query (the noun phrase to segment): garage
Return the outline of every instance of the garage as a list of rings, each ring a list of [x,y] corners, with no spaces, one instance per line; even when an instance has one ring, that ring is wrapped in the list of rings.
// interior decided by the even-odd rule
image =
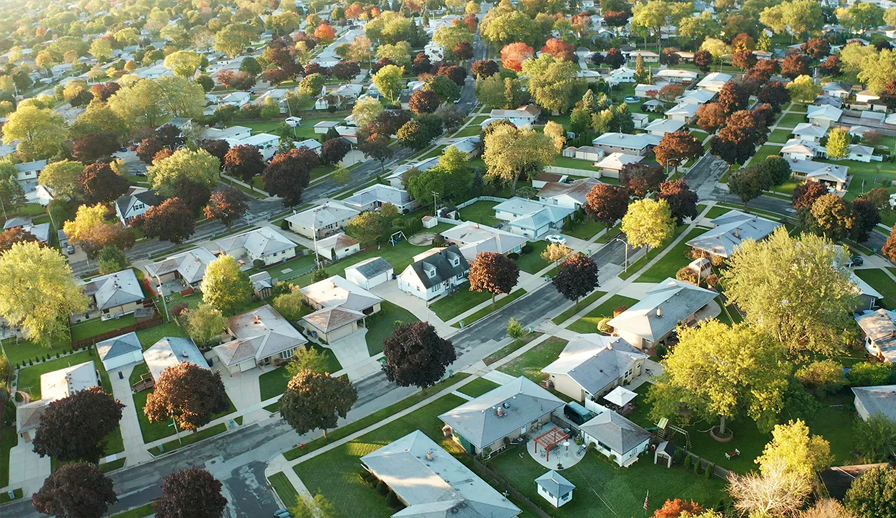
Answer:
[[[368,290],[386,282],[392,278],[393,274],[393,266],[381,257],[376,257],[358,263],[345,269],[345,276],[347,280],[363,288]]]
[[[143,362],[142,347],[135,331],[127,334],[116,337],[97,343],[96,347],[98,355],[107,371],[138,363]]]

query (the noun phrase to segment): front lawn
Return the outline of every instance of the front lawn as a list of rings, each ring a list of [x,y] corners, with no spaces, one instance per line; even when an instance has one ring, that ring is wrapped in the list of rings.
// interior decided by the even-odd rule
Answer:
[[[560,314],[552,319],[552,322],[558,326],[576,314],[580,311],[596,301],[606,293],[598,290],[591,293],[570,308]]]
[[[883,270],[877,269],[859,269],[855,271],[856,275],[867,283],[885,297],[879,301],[879,305],[884,308],[890,310],[896,309],[896,284]]]
[[[710,209],[704,217],[708,220],[711,220],[716,218],[731,211],[732,209],[725,207],[715,206]]]
[[[491,294],[484,291],[481,292],[470,290],[468,285],[464,284],[454,293],[445,296],[430,305],[430,309],[437,314],[439,318],[446,322],[471,309],[491,299]]]
[[[763,161],[770,156],[775,155],[780,155],[783,148],[780,146],[775,146],[766,144],[761,147],[751,159],[750,164],[754,164],[759,163]]]
[[[778,122],[778,126],[785,128],[794,128],[798,124],[805,122],[807,122],[806,115],[802,113],[786,113]]]
[[[604,318],[612,318],[615,309],[622,306],[629,307],[638,302],[637,300],[620,295],[615,295],[586,315],[567,327],[570,330],[579,333],[593,333],[597,332],[597,325],[600,320]]]
[[[503,366],[498,370],[514,377],[524,376],[537,383],[544,381],[545,375],[540,371],[545,367],[557,359],[567,344],[566,340],[556,337],[551,337],[546,340],[512,361]]]
[[[286,475],[281,471],[270,476],[268,479],[272,487],[279,497],[287,509],[294,509],[298,503],[298,494]]]
[[[500,386],[500,385],[484,378],[477,378],[457,391],[473,398],[478,397]]]
[[[589,219],[585,219],[585,220],[575,225],[570,229],[568,223],[566,228],[562,232],[562,234],[584,240],[589,240],[601,231],[605,229],[606,227],[605,223],[596,221]]]
[[[136,319],[132,313],[119,318],[115,318],[104,321],[100,318],[95,318],[72,326],[71,331],[72,337],[72,341],[77,341],[87,339],[105,333],[136,324]]]
[[[790,138],[791,134],[791,130],[783,129],[776,129],[769,136],[767,141],[773,143],[778,143],[783,144],[787,142]]]
[[[495,311],[503,307],[527,293],[525,289],[519,289],[489,305],[473,313],[461,321],[466,325],[471,324],[485,317]],[[461,327],[460,322],[453,325],[456,327]]]
[[[663,243],[663,245],[657,248],[652,248],[642,255],[636,261],[632,262],[632,258],[637,250],[630,247],[628,252],[629,260],[628,268],[619,274],[619,279],[627,279],[637,272],[658,255],[683,232],[686,227],[684,224],[676,228],[673,236]]]
[[[291,377],[285,366],[281,366],[266,372],[259,377],[260,395],[261,401],[265,401],[284,393]],[[323,347],[316,344],[309,343],[306,347],[310,347],[317,350],[322,353],[327,360],[327,372],[332,374],[342,369],[341,365],[332,350]]]
[[[15,426],[4,426],[0,434],[0,487],[6,487],[9,483],[9,460],[10,450],[17,445],[18,437]]]
[[[150,443],[160,439],[175,435],[175,430],[170,419],[161,422],[151,423],[143,410],[148,396],[154,390],[146,390],[133,395],[134,404],[144,443]],[[229,409],[219,414],[212,415],[213,420],[235,412],[236,408],[228,398],[230,405]],[[180,430],[181,436],[184,438],[192,432]]]
[[[163,453],[173,451],[183,447],[205,439],[225,432],[228,428],[224,422],[213,426],[204,428],[195,432],[185,432],[181,431],[180,436],[180,440],[176,439],[150,449],[150,453],[157,456]]]
[[[675,278],[678,271],[689,264],[692,260],[689,255],[691,249],[686,242],[708,231],[699,227],[693,229],[676,245],[663,256],[661,260],[656,263],[637,278],[638,282],[649,282],[658,283],[670,278]]]
[[[503,222],[495,217],[494,207],[498,203],[487,201],[478,201],[468,206],[459,210],[459,219],[466,221],[473,221],[485,225],[497,228]]]
[[[92,350],[87,350],[65,357],[52,360],[19,370],[17,389],[23,391],[28,392],[32,401],[41,399],[41,388],[40,379],[41,375],[47,373],[91,361],[94,363],[96,369],[99,373],[104,390],[109,393],[112,392],[110,380],[102,364],[97,357],[93,354]]]
[[[483,363],[490,365],[500,360],[526,345],[530,342],[542,335],[542,333],[536,332],[532,332],[510,343],[494,353],[483,359]]]
[[[154,512],[154,503],[149,503],[142,506],[137,507],[112,516],[111,518],[143,518],[153,516]]]
[[[526,254],[520,254],[516,262],[520,270],[532,274],[537,273],[551,264],[549,261],[541,257],[542,252],[547,248],[548,243],[544,240],[527,244],[534,249]]]
[[[403,308],[387,301],[383,301],[381,305],[381,311],[367,318],[367,331],[366,338],[369,355],[374,356],[383,351],[383,341],[392,335],[396,322],[409,323],[417,322],[419,319],[410,312]]]

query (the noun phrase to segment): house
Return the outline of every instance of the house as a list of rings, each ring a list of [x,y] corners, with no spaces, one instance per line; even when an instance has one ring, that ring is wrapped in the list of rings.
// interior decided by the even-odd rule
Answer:
[[[642,107],[646,111],[657,113],[663,113],[667,104],[663,101],[652,99],[643,103]],[[643,129],[643,127],[639,128],[636,124],[635,129]],[[648,124],[649,122],[649,116],[648,118]]]
[[[317,134],[323,135],[328,133],[330,129],[334,129],[340,124],[339,121],[322,121],[314,124],[314,133]]]
[[[466,155],[466,158],[471,160],[476,158],[480,151],[481,147],[481,140],[479,136],[472,136],[458,139],[451,145],[456,149]]]
[[[538,194],[538,198],[541,203],[577,210],[583,207],[587,202],[587,194],[597,185],[601,183],[599,180],[591,178],[577,180],[571,183],[550,183],[541,188]]]
[[[355,264],[345,269],[345,279],[359,286],[364,289],[369,290],[392,279],[394,274],[392,265],[387,261],[380,257],[374,257]]]
[[[670,69],[666,68],[657,71],[653,73],[653,79],[656,81],[664,81],[668,83],[679,84],[688,84],[697,80],[699,74],[693,71],[676,69]]]
[[[280,137],[278,136],[266,133],[259,133],[240,140],[230,139],[226,139],[231,146],[244,145],[252,145],[258,149],[266,161],[271,159],[277,151],[280,143]]]
[[[842,110],[831,106],[825,105],[823,106],[809,106],[807,116],[809,122],[825,128],[831,127],[831,125],[839,120],[842,114]]]
[[[126,334],[111,338],[98,343],[96,345],[97,354],[107,371],[143,361],[142,346],[135,332],[131,332]]]
[[[556,508],[560,507],[571,500],[576,486],[554,470],[550,471],[535,479],[538,494],[544,498]]]
[[[634,126],[634,129],[642,129],[648,125],[650,121],[648,114],[642,113],[631,113]]]
[[[32,432],[38,428],[43,414],[51,403],[68,397],[76,393],[101,385],[93,361],[89,361],[84,363],[45,373],[40,376],[41,399],[16,406],[16,428],[19,435],[27,443],[32,441]]]
[[[696,103],[678,102],[680,103],[670,109],[665,111],[665,117],[668,119],[688,123],[693,123],[696,119],[697,110],[699,109],[700,105]]]
[[[659,63],[659,54],[651,51],[641,50],[635,50],[628,52],[628,61],[636,61],[639,56],[642,58],[645,63]]]
[[[656,96],[663,85],[661,84],[656,85],[650,84],[636,84],[634,94],[640,97],[651,97],[650,92],[653,92],[652,98]]]
[[[715,99],[716,93],[709,90],[701,89],[697,89],[688,91],[678,98],[678,104],[688,104],[703,105]]]
[[[292,215],[286,218],[290,230],[296,233],[309,238],[320,238],[325,237],[345,229],[349,221],[361,213],[357,210],[349,208],[334,202],[326,202],[325,204],[311,208],[297,214]]]
[[[807,181],[815,181],[823,183],[830,189],[841,192],[845,190],[848,179],[848,166],[836,165],[824,163],[819,163],[805,160],[791,159],[787,161],[791,168],[792,175],[798,179],[804,179]]]
[[[213,348],[213,352],[231,375],[236,374],[259,367],[270,365],[277,366],[288,361],[292,358],[298,349],[306,344],[307,340],[283,317],[268,304],[257,309],[229,318],[226,324],[231,340]]]
[[[421,172],[431,169],[439,164],[440,160],[440,155],[423,160],[409,163],[396,167],[390,175],[386,177],[386,178],[391,186],[396,188],[403,189],[406,187],[403,182],[403,175],[408,171],[412,169],[416,169]]]
[[[511,233],[523,236],[531,240],[537,240],[549,233],[562,229],[565,221],[575,210],[543,203],[518,197],[514,197],[495,206],[495,218],[507,221],[507,226]]]
[[[873,147],[854,144],[849,146],[849,153],[847,157],[848,159],[866,163],[870,163],[875,156]]]
[[[593,146],[601,150],[606,154],[617,152],[640,156],[644,156],[655,146],[659,144],[661,138],[652,135],[642,134],[634,135],[622,133],[608,132],[599,136],[592,141]]]
[[[393,514],[393,518],[406,517],[452,516],[476,518],[515,518],[521,513],[520,509],[422,432],[417,430],[361,458],[362,466],[391,489],[404,507],[400,512]]]
[[[235,91],[219,99],[218,104],[221,105],[230,105],[239,108],[250,103],[251,97],[251,93],[247,91]]]
[[[862,90],[856,94],[856,101],[859,103],[871,103],[880,100],[880,96],[874,93],[869,90]]]
[[[896,312],[883,309],[867,310],[855,318],[865,337],[865,348],[867,353],[889,363],[896,363]]]
[[[296,254],[296,243],[270,227],[261,227],[250,231],[230,236],[214,241],[212,251],[215,255],[226,254],[236,259],[242,264],[267,266],[292,259]]]
[[[133,219],[144,214],[150,208],[160,204],[162,200],[154,190],[144,189],[122,196],[115,201],[115,206],[116,214],[124,226],[128,226]]]
[[[32,193],[36,188],[38,184],[38,178],[42,170],[46,168],[48,161],[46,160],[33,161],[15,164],[17,175],[17,181],[21,186],[26,195]]]
[[[97,277],[83,284],[82,289],[89,298],[91,308],[101,311],[103,319],[115,318],[132,313],[138,308],[142,307],[142,303],[145,298],[141,285],[132,269],[127,269],[111,274]]]
[[[545,424],[551,421],[551,417],[564,406],[564,402],[527,378],[521,376],[513,381],[507,383],[438,416],[446,426],[442,428],[446,435],[450,432],[451,436],[469,453],[476,456],[486,456],[504,449],[510,442],[528,434],[535,432]]]
[[[180,279],[188,286],[197,286],[204,277],[205,270],[209,263],[215,260],[215,256],[206,249],[201,247],[181,253],[158,262],[149,264],[144,267],[150,277],[154,278],[159,284],[163,284]]]
[[[748,240],[759,241],[766,238],[783,224],[753,215],[749,215],[738,211],[731,211],[720,217],[724,224],[718,224],[713,220],[716,227],[687,242],[688,247],[704,251],[712,255],[725,258],[730,258],[744,242]],[[741,218],[735,217],[742,214]]]
[[[880,300],[884,298],[883,295],[852,271],[850,279],[855,288],[854,291],[857,298],[854,308],[857,311],[870,310],[874,310]]]
[[[253,287],[254,294],[260,299],[266,299],[272,296],[273,292],[272,293],[273,288],[276,284],[276,282],[268,271],[262,271],[249,276],[249,280]]]
[[[608,457],[620,467],[628,467],[638,459],[638,455],[648,449],[651,435],[646,430],[619,414],[604,407],[599,407],[597,415],[579,427],[586,444],[594,444],[598,452]]]
[[[623,338],[596,334],[581,334],[570,341],[555,361],[542,369],[542,372],[549,375],[549,382],[555,390],[580,402],[588,400],[596,401],[616,387],[626,384],[642,373],[643,365],[648,356],[627,342]]]
[[[398,286],[400,290],[427,301],[452,291],[465,282],[470,269],[469,264],[457,245],[452,244],[444,248],[433,248],[426,252],[414,256],[414,262],[407,267],[398,277]]]
[[[319,240],[316,242],[316,250],[319,255],[325,259],[336,261],[359,252],[361,243],[357,240],[341,232]]]
[[[315,102],[315,109],[320,110],[325,110],[329,108],[331,103],[338,107],[341,107],[356,100],[360,95],[363,89],[363,85],[359,84],[343,84],[328,92],[327,87],[323,87],[320,95]]]
[[[610,72],[606,81],[612,86],[616,86],[623,83],[636,83],[635,74],[635,70],[623,66]]]
[[[262,94],[255,100],[255,104],[262,105],[269,103],[275,104],[279,106],[281,115],[282,114],[288,113],[288,107],[286,103],[286,98],[287,94],[290,90],[282,88],[273,88],[268,90]]]
[[[350,208],[360,212],[374,211],[380,208],[386,203],[390,203],[396,207],[401,213],[406,213],[414,208],[416,204],[411,198],[409,193],[405,190],[387,185],[375,184],[356,192],[351,196],[342,200],[343,204]]]
[[[817,106],[830,106],[836,108],[841,108],[843,105],[843,99],[836,97],[824,95],[818,95],[815,99],[813,104]]]
[[[29,233],[40,242],[45,244],[49,243],[50,235],[50,222],[44,223],[34,224],[32,220],[14,217],[7,220],[4,224],[3,229],[4,231],[16,228],[20,228],[24,231]]]
[[[864,420],[879,413],[883,415],[892,421],[896,421],[896,385],[881,385],[883,386],[852,387],[851,389],[855,397],[855,407],[860,417]]]
[[[797,139],[790,139],[785,143],[780,152],[783,157],[787,159],[804,160],[812,160],[815,158],[827,158],[827,149],[816,142],[810,141],[804,141]]]
[[[488,117],[497,120],[506,119],[518,127],[534,124],[537,120],[541,113],[541,108],[532,104],[513,110],[492,109]]]
[[[164,337],[143,352],[144,361],[154,381],[158,382],[165,369],[176,366],[182,363],[191,363],[205,369],[209,369],[208,362],[193,341],[187,338],[175,337]]]
[[[252,129],[244,126],[231,126],[223,129],[213,128],[207,128],[202,133],[202,138],[208,140],[213,140],[240,141],[249,138],[251,135]]]
[[[822,91],[824,95],[835,97],[846,100],[851,93],[852,85],[839,82],[830,82],[822,85]]]
[[[339,276],[334,276],[301,289],[310,304],[316,311],[303,317],[302,324],[306,331],[313,337],[330,344],[334,341],[356,332],[359,328],[359,322],[363,322],[367,316],[380,311],[383,299]]]
[[[318,155],[320,155],[322,148],[322,143],[315,139],[306,139],[301,141],[297,141],[292,144],[296,149],[304,147],[309,150],[314,152]]]
[[[605,154],[602,149],[592,146],[581,146],[577,148],[571,148],[574,150],[573,154],[573,158],[580,160],[597,161],[601,159]]]
[[[827,134],[828,127],[824,127],[810,123],[799,123],[792,131],[792,135],[797,139],[804,141],[817,142]]]
[[[699,321],[698,313],[716,298],[718,293],[675,279],[669,278],[647,291],[646,297],[607,323],[614,328],[615,333],[636,347],[644,351],[662,342],[673,332],[680,322],[690,325]]]
[[[685,122],[671,119],[657,119],[652,122],[644,129],[651,135],[662,137],[666,134],[678,131],[686,125]]]
[[[457,246],[468,263],[473,263],[479,252],[495,252],[503,254],[520,253],[521,249],[527,243],[527,239],[518,235],[471,221],[466,221],[441,233],[446,242]]]
[[[717,72],[715,73],[711,73],[707,75],[697,83],[697,87],[712,92],[718,93],[724,86],[728,82],[732,79],[733,75]]]

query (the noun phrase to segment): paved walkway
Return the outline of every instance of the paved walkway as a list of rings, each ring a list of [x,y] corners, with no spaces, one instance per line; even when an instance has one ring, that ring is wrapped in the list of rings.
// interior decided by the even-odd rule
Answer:
[[[133,394],[130,386],[129,379],[135,365],[131,364],[108,372],[110,378],[114,397],[124,404],[120,425],[125,451],[118,455],[126,457],[126,465],[132,465],[151,460],[151,456],[145,447],[137,415],[137,409],[133,399]],[[119,371],[124,378],[119,380]]]

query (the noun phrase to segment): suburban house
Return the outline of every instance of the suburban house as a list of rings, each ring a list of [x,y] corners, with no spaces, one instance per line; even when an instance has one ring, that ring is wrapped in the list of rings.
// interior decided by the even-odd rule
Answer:
[[[282,88],[273,88],[266,91],[255,100],[255,104],[262,105],[269,103],[278,105],[282,114],[288,113],[288,107],[286,101],[287,94],[290,90]]]
[[[445,424],[443,431],[446,435],[450,434],[466,451],[473,455],[487,457],[492,453],[502,450],[512,441],[537,431],[545,424],[551,421],[551,417],[564,406],[564,402],[527,378],[521,376],[515,380],[507,383],[438,416]]]
[[[634,50],[627,53],[627,57],[629,61],[636,61],[639,56],[642,58],[645,63],[659,63],[659,55],[655,52],[644,50]]]
[[[228,105],[240,108],[250,102],[251,98],[251,93],[247,91],[236,91],[219,98],[218,103],[220,105]]]
[[[325,110],[329,108],[331,104],[338,107],[343,106],[356,100],[360,95],[363,89],[363,85],[350,83],[341,85],[328,92],[327,87],[323,87],[321,93],[316,100],[315,105],[315,109],[320,110]]]
[[[322,143],[315,139],[305,139],[305,140],[293,142],[293,146],[298,149],[303,147],[320,155],[322,148]]]
[[[850,279],[856,289],[854,291],[857,298],[854,307],[855,311],[874,310],[880,300],[884,298],[883,295],[853,272]]]
[[[831,125],[839,120],[842,114],[842,110],[831,106],[825,105],[823,106],[809,106],[807,116],[809,122],[824,128],[829,128]]]
[[[241,139],[225,139],[232,147],[240,145],[250,145],[256,147],[266,161],[271,160],[278,149],[280,142],[280,136],[265,133],[260,133]]]
[[[421,431],[417,430],[375,451],[360,458],[363,467],[387,485],[405,507],[392,517],[420,517],[453,516],[464,517],[515,518],[521,513],[520,509]]]
[[[849,145],[849,153],[846,159],[868,163],[875,159],[881,160],[883,157],[874,155],[874,149],[873,147],[856,144]]]
[[[315,337],[327,343],[344,337],[358,330],[359,324],[368,316],[380,311],[383,299],[337,275],[305,287],[300,290],[305,296],[308,302],[316,311],[302,318],[303,327]]]
[[[580,402],[591,400],[595,401],[615,388],[628,383],[634,378],[641,374],[644,362],[649,357],[621,338],[592,333],[579,335],[568,343],[556,361],[542,369],[542,372],[549,375],[549,382],[554,389]]]
[[[97,354],[107,371],[135,363],[140,363],[143,361],[142,346],[135,331],[96,343]]]
[[[612,86],[616,86],[622,83],[636,83],[635,74],[635,70],[623,66],[610,72],[607,78],[607,82]]]
[[[554,470],[550,471],[535,479],[538,494],[544,498],[556,508],[558,508],[571,500],[576,486]]]
[[[339,260],[359,252],[361,243],[357,240],[343,233],[338,233],[316,241],[316,247],[317,253],[323,258],[329,260]]]
[[[339,121],[326,120],[317,123],[313,126],[315,134],[324,135],[328,133],[330,129],[334,129],[341,124]]]
[[[690,325],[700,320],[698,313],[714,300],[718,293],[675,279],[669,278],[647,291],[647,297],[637,303],[607,323],[614,328],[614,332],[639,349],[645,351],[662,342],[673,332],[680,322]]]
[[[40,173],[48,164],[48,160],[39,160],[35,161],[25,162],[14,165],[17,171],[17,180],[26,195],[33,193],[38,185],[38,178]]]
[[[634,135],[622,133],[608,132],[599,136],[592,141],[593,146],[601,150],[607,154],[618,152],[640,156],[644,156],[655,146],[659,144],[661,138],[652,135],[644,134]]]
[[[828,82],[822,86],[822,91],[824,95],[835,97],[842,99],[847,99],[851,93],[852,85],[836,82]]]
[[[690,90],[686,92],[677,99],[679,104],[688,104],[703,105],[715,99],[716,93],[705,89],[696,89],[694,90]]]
[[[111,274],[97,277],[83,284],[82,289],[89,298],[91,309],[95,309],[101,312],[103,319],[115,318],[132,313],[138,308],[142,307],[142,303],[145,298],[141,285],[132,269],[127,269]]]
[[[164,284],[181,279],[186,286],[196,287],[204,277],[206,266],[215,260],[215,256],[205,248],[200,247],[176,255],[155,263],[148,264],[144,267],[148,274],[160,284]]]
[[[804,141],[796,139],[790,139],[785,143],[780,152],[783,158],[795,160],[812,160],[815,158],[827,158],[827,149],[816,142],[812,141]]]
[[[518,127],[534,124],[538,118],[541,112],[541,108],[535,105],[528,105],[514,110],[495,109],[491,110],[489,117],[492,121],[499,120],[507,120]]]
[[[89,361],[84,363],[45,373],[40,376],[41,399],[16,406],[16,424],[17,432],[27,444],[32,441],[32,432],[38,428],[42,416],[48,406],[53,402],[68,397],[73,394],[94,387],[101,385],[93,361]]]
[[[696,113],[700,106],[701,105],[695,103],[679,102],[680,103],[670,109],[665,111],[665,117],[669,120],[678,121],[686,123],[693,123],[696,119]]]
[[[29,233],[41,243],[48,243],[50,238],[50,222],[34,224],[32,220],[16,217],[12,217],[7,220],[2,227],[4,231],[16,228],[20,228],[24,231]]]
[[[436,156],[415,162],[410,162],[406,164],[396,167],[391,174],[386,177],[390,186],[400,189],[404,189],[406,187],[403,182],[403,174],[412,169],[416,169],[421,172],[423,172],[439,165],[440,161],[440,156]]]
[[[619,414],[604,407],[598,407],[597,415],[579,427],[581,431],[586,444],[594,444],[598,452],[603,454],[621,467],[627,467],[637,461],[638,455],[648,449],[651,435],[646,430]]]
[[[263,265],[267,266],[292,259],[296,254],[296,244],[272,228],[268,227],[261,227],[256,229],[217,240],[213,242],[214,247],[211,251],[217,255],[222,254],[229,255],[243,264],[255,265],[256,261],[260,261]]]
[[[718,93],[724,86],[728,82],[732,79],[733,75],[717,72],[708,74],[695,85],[699,88],[707,90],[711,92]]]
[[[554,173],[543,172],[532,178],[532,188],[539,189],[550,183],[565,182],[569,175]],[[564,152],[564,156],[568,156],[565,151],[572,149],[574,155],[576,148],[567,148]]]
[[[447,243],[456,245],[469,264],[473,262],[477,254],[481,252],[497,252],[502,254],[519,253],[523,246],[527,243],[527,239],[518,235],[471,221],[466,221],[441,233]]]
[[[678,131],[686,125],[685,122],[671,119],[657,119],[652,122],[644,129],[651,135],[659,137],[662,137],[668,133],[673,133]]]
[[[386,185],[376,184],[356,192],[352,196],[340,201],[346,206],[359,212],[373,211],[380,208],[386,203],[390,203],[396,207],[401,213],[406,213],[413,208],[417,204],[411,198],[408,192],[402,189]]]
[[[687,84],[696,80],[700,75],[696,72],[687,70],[673,69],[662,69],[653,73],[653,79],[656,81],[662,81],[675,84]]]
[[[233,140],[239,141],[250,137],[252,130],[250,127],[240,126],[231,126],[223,129],[213,128],[207,128],[202,133],[203,139],[214,140],[224,140],[228,141]]]
[[[357,263],[345,269],[345,279],[359,286],[364,289],[369,290],[392,279],[393,275],[393,267],[389,262],[380,257],[374,257]]]
[[[160,204],[162,200],[154,190],[142,189],[123,196],[117,199],[115,203],[116,214],[123,225],[128,226],[133,219],[144,214],[150,208]]]
[[[293,357],[298,348],[304,346],[308,341],[288,321],[268,304],[257,309],[229,318],[227,324],[230,340],[213,348],[215,354],[231,375],[267,365],[278,366]]]
[[[143,352],[143,358],[154,381],[158,381],[165,369],[176,366],[182,363],[191,363],[205,369],[209,369],[208,362],[193,341],[187,338],[175,337],[164,337]]]
[[[883,309],[867,310],[855,318],[865,337],[865,349],[867,353],[889,363],[896,363],[896,312]]]
[[[731,211],[711,221],[716,227],[687,242],[688,247],[704,251],[712,255],[727,258],[731,257],[738,248],[747,240],[760,241],[773,233],[777,228],[782,227],[781,223],[737,211]]]
[[[848,166],[819,163],[807,160],[789,159],[788,162],[791,168],[792,176],[798,179],[803,179],[807,181],[815,181],[825,184],[829,189],[833,189],[839,192],[845,191],[849,177],[848,172]]]
[[[320,238],[325,237],[345,229],[349,221],[361,213],[358,211],[333,202],[326,202],[325,204],[311,208],[297,214],[292,215],[286,218],[290,230],[296,233],[309,238]]]
[[[810,123],[800,123],[792,130],[792,134],[797,140],[806,141],[817,142],[827,134],[828,128]]]
[[[593,166],[599,169],[602,177],[619,178],[619,174],[626,165],[639,163],[644,160],[644,156],[619,152],[612,152]]]
[[[585,179],[580,179],[570,183],[550,183],[541,188],[538,193],[538,198],[541,203],[577,210],[583,207],[587,202],[587,194],[591,191],[593,187],[601,183],[598,179],[587,178]]]
[[[876,94],[871,91],[866,89],[867,90],[862,90],[856,93],[856,101],[859,103],[864,103],[871,104],[875,102],[880,100],[880,96]]]
[[[896,385],[881,385],[883,386],[852,387],[851,389],[855,397],[855,407],[860,417],[865,420],[874,415],[880,413],[892,421],[896,421]]]
[[[398,277],[398,286],[400,290],[427,301],[454,290],[460,285],[467,282],[467,275],[470,269],[469,264],[457,245],[452,244],[444,248],[434,248],[413,257],[414,261]]]
[[[511,233],[523,236],[530,240],[540,240],[544,235],[560,230],[563,226],[566,220],[575,210],[517,197],[513,197],[506,201],[494,206],[496,218],[507,222],[506,224]]]

